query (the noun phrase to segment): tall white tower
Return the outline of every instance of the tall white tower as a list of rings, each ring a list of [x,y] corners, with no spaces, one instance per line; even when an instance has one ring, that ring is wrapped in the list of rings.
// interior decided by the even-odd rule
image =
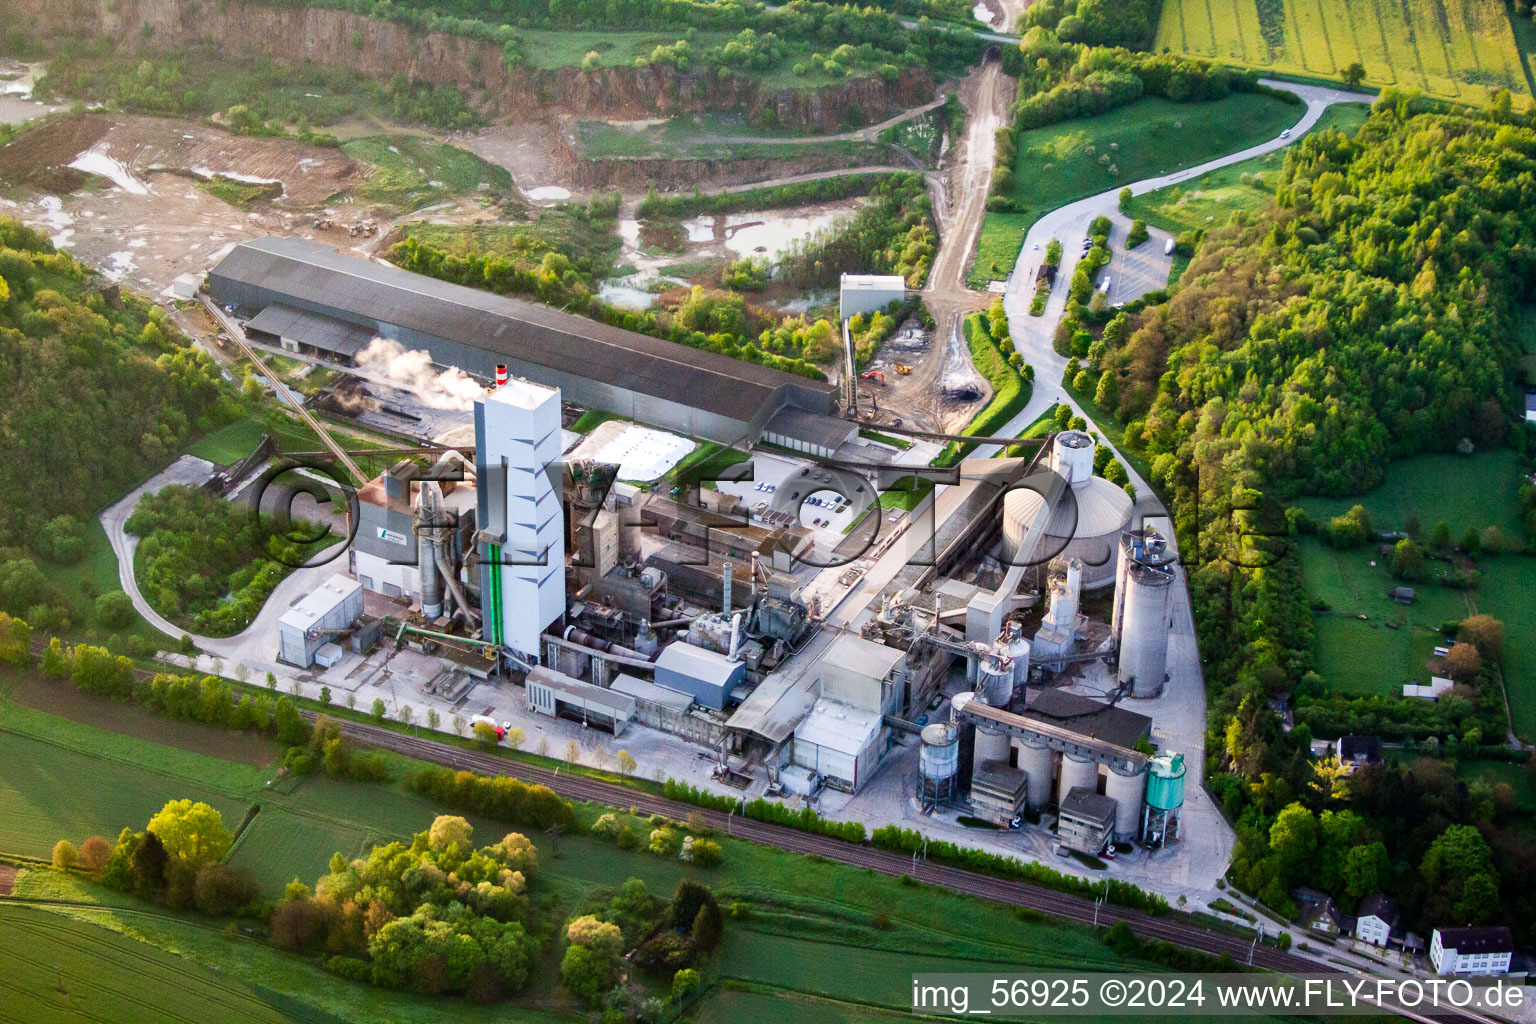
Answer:
[[[564,539],[561,486],[561,405],[560,390],[514,378],[474,402],[480,567],[484,639],[514,650],[526,660],[537,661],[541,648],[539,637],[564,611],[565,595]]]

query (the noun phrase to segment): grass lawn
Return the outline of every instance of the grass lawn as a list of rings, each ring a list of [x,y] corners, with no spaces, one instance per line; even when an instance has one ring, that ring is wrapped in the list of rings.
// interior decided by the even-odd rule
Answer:
[[[1513,788],[1517,796],[1519,809],[1526,814],[1536,813],[1536,777],[1527,765],[1500,761],[1462,760],[1457,763],[1457,778],[1468,783],[1480,779],[1493,783],[1505,783]]]
[[[305,1019],[287,1014],[247,982],[206,968],[188,959],[88,922],[32,908],[7,904],[0,907],[0,956],[6,964],[5,977],[0,983],[5,1019],[38,1024],[96,1024],[107,1021],[132,1021],[136,1024],[184,1024],[215,1019],[224,1024],[282,1024]]]
[[[1497,450],[1474,455],[1428,454],[1393,462],[1382,485],[1360,498],[1307,498],[1302,503],[1310,518],[1320,523],[1360,503],[1369,511],[1376,529],[1400,529],[1409,515],[1417,515],[1426,536],[1438,520],[1447,521],[1454,542],[1468,529],[1497,525],[1509,538],[1522,535],[1517,498],[1520,458],[1512,450]],[[1337,553],[1314,538],[1304,538],[1300,549],[1309,593],[1327,599],[1337,616],[1366,612],[1372,620],[1395,619],[1431,626],[1464,617],[1475,610],[1504,620],[1509,638],[1527,637],[1536,632],[1536,558],[1506,555],[1476,559],[1482,579],[1479,589],[1463,592],[1430,585],[1418,587],[1418,602],[1412,607],[1396,605],[1383,596],[1386,588],[1396,584],[1383,565],[1369,567],[1375,548]],[[1355,619],[1329,625],[1325,616],[1317,621],[1319,671],[1337,685],[1380,693],[1393,680],[1377,681],[1375,665],[1389,665],[1393,674],[1406,665],[1412,674],[1422,674],[1422,639],[1415,630],[1371,637]],[[1536,736],[1536,649],[1519,641],[1507,643],[1503,669],[1516,731],[1525,738]],[[1376,657],[1359,655],[1356,645],[1363,643]]]
[[[1236,209],[1256,213],[1267,208],[1272,201],[1279,173],[1283,166],[1285,150],[1276,150],[1258,157],[1215,170],[1187,182],[1134,197],[1127,208],[1127,215],[1176,234],[1188,230],[1209,229],[1223,225]],[[1333,128],[1351,136],[1363,124],[1370,110],[1367,104],[1336,104],[1326,109],[1313,130]],[[1175,281],[1182,268],[1176,258],[1175,272],[1169,276]]]
[[[414,136],[403,135],[364,138],[345,143],[342,148],[349,157],[373,165],[374,169],[367,181],[356,189],[359,198],[398,211],[416,210],[457,196],[480,195],[490,198],[506,196],[512,192],[512,180],[508,171],[458,147]]]
[[[1485,102],[1492,87],[1510,89],[1517,103],[1533,94],[1529,67],[1524,63],[1532,44],[1528,19],[1512,18],[1510,9],[1502,4],[1448,3],[1356,3],[1345,0],[1280,0],[1259,4],[1227,0],[1168,0],[1163,7],[1152,49],[1195,55],[1264,71],[1337,79],[1350,63],[1361,62],[1368,87],[1394,85],[1476,105]]]
[[[1536,305],[1525,305],[1521,310],[1520,336],[1523,352],[1523,360],[1527,381],[1530,386],[1536,386]]]
[[[1209,103],[1177,103],[1151,96],[1098,117],[1071,120],[1024,132],[1019,140],[1013,194],[1025,213],[987,213],[983,226],[971,278],[973,286],[1008,276],[1027,230],[1040,216],[1065,204],[1133,182],[1202,163],[1271,138],[1300,119],[1305,108],[1253,93],[1236,93]],[[1109,168],[1098,163],[1105,154],[1111,158]]]
[[[1352,551],[1337,551],[1314,537],[1301,537],[1297,544],[1309,595],[1325,600],[1332,610],[1315,617],[1317,669],[1334,688],[1349,692],[1401,695],[1401,685],[1412,680],[1427,684],[1429,675],[1424,663],[1434,647],[1445,639],[1436,629],[1443,623],[1458,621],[1470,614],[1469,593],[1435,585],[1416,585],[1416,603],[1404,606],[1387,597],[1387,591],[1398,584],[1372,545]]]
[[[1517,501],[1520,457],[1512,450],[1503,449],[1466,456],[1457,454],[1426,454],[1392,462],[1383,483],[1359,498],[1306,498],[1301,503],[1310,518],[1319,523],[1348,511],[1355,504],[1363,505],[1371,514],[1373,527],[1380,530],[1401,529],[1407,516],[1418,515],[1426,536],[1437,521],[1447,521],[1454,543],[1468,529],[1497,525],[1509,538],[1522,535]]]
[[[879,494],[879,508],[884,509],[900,509],[911,512],[934,488],[933,480],[926,478],[917,481],[914,477],[909,476],[903,478],[890,488]]]
[[[1055,414],[1059,404],[1054,403],[1017,435],[1020,439],[1042,438],[1054,428]],[[1000,450],[995,457],[1018,457],[1027,453],[1031,455],[1035,446],[1010,446]]]
[[[979,234],[974,261],[968,273],[968,284],[974,288],[985,288],[990,281],[1006,279],[1014,268],[1028,228],[1039,216],[1032,214],[991,212],[985,215],[982,228]]]

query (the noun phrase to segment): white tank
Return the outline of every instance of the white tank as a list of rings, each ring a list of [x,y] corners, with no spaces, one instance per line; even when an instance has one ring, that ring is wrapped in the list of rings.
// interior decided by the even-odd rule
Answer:
[[[1033,529],[1045,511],[1045,498],[1037,491],[1024,488],[1009,489],[1004,498],[1002,522],[1003,554],[1012,564],[1040,565],[1056,557],[1078,558],[1082,566],[1080,586],[1085,590],[1107,585],[1115,578],[1117,540],[1131,522],[1134,503],[1124,489],[1101,477],[1088,476],[1075,482],[1050,510],[1043,528]]]
[[[970,691],[966,691],[955,694],[950,700],[952,721],[956,722],[960,721],[962,712],[966,704],[975,698],[975,693]]]
[[[1096,444],[1090,435],[1081,431],[1069,430],[1058,434],[1053,444],[1049,459],[1050,468],[1070,484],[1077,484],[1092,477]]]
[[[1079,760],[1069,753],[1062,756],[1058,802],[1069,794],[1072,789],[1080,787],[1097,793],[1098,763],[1092,760]]]
[[[1133,563],[1122,576],[1122,593],[1116,596],[1120,614],[1119,646],[1117,678],[1121,686],[1130,685],[1133,698],[1157,697],[1162,691],[1165,677],[1173,573],[1170,567],[1156,567]]]
[[[942,782],[953,778],[958,770],[959,753],[958,732],[951,726],[944,723],[934,723],[922,728],[919,771],[925,779],[936,782]]]
[[[1011,661],[1003,651],[994,650],[987,658],[979,663],[976,682],[978,695],[988,704],[997,708],[1006,708],[1011,700],[1014,686],[1014,670]]]
[[[1078,616],[1083,566],[1080,559],[1072,557],[1052,560],[1049,584],[1049,606],[1046,619],[1054,627],[1064,630],[1073,626]]]
[[[1116,801],[1115,834],[1117,841],[1128,841],[1134,839],[1140,826],[1146,779],[1144,771],[1129,775],[1122,775],[1111,769],[1106,777],[1106,795]]]
[[[1009,623],[1001,641],[1013,663],[1013,681],[1015,692],[1026,685],[1030,666],[1031,645],[1024,636],[1021,624],[1016,621]]]
[[[978,724],[976,734],[974,760],[974,764],[979,766],[984,761],[995,761],[1008,762],[1011,742],[1007,733],[1003,731],[989,732],[985,726]]]
[[[1028,807],[1039,810],[1049,804],[1055,772],[1055,751],[1047,746],[1032,746],[1026,737],[1019,743],[1019,767],[1027,773],[1026,796]]]

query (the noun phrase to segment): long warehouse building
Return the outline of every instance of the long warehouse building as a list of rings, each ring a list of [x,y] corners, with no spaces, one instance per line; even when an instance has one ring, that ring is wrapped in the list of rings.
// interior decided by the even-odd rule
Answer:
[[[782,409],[799,409],[819,420],[832,414],[835,386],[626,330],[580,316],[431,278],[370,260],[353,258],[315,241],[289,237],[271,237],[240,243],[208,274],[212,298],[248,318],[247,331],[279,338],[285,347],[314,350],[349,364],[375,336],[395,341],[407,349],[426,349],[436,364],[491,379],[497,364],[506,363],[513,374],[560,390],[567,401],[726,444],[754,443]]]

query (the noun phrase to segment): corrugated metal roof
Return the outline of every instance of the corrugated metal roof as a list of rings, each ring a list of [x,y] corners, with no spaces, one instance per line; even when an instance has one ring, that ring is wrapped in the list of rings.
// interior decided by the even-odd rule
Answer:
[[[837,668],[847,672],[879,679],[885,679],[906,656],[905,652],[850,633],[839,635],[833,642],[822,660],[824,666]]]
[[[835,450],[856,436],[857,426],[849,421],[792,407],[786,407],[775,414],[765,429],[767,433],[783,435],[820,447]]]
[[[280,617],[279,624],[306,631],[328,613],[361,589],[361,583],[336,573],[298,602]]]
[[[614,680],[610,689],[616,692],[628,695],[639,701],[658,705],[677,712],[686,712],[694,703],[694,698],[690,695],[630,675],[620,674]]]
[[[366,327],[279,303],[268,306],[246,324],[247,329],[295,340],[308,345],[353,358],[376,336],[375,332]]]
[[[732,418],[749,419],[770,403],[783,400],[778,390],[792,385],[829,402],[835,386],[617,328],[587,318],[426,277],[391,266],[345,256],[330,247],[305,239],[271,237],[240,243],[210,273],[289,296],[297,303],[331,309],[370,321],[395,325]]]
[[[691,645],[683,641],[676,641],[664,648],[654,663],[658,669],[666,669],[719,687],[730,686],[732,678],[741,668],[742,662],[732,660],[714,651]]]
[[[631,696],[582,681],[542,666],[537,666],[527,675],[525,685],[544,685],[573,701],[583,703],[586,707],[605,710],[613,717],[626,722],[633,718],[635,711],[635,699]]]
[[[879,713],[821,698],[816,701],[810,712],[795,730],[796,742],[805,742],[850,755],[856,755],[875,740],[881,726],[882,719]]]

